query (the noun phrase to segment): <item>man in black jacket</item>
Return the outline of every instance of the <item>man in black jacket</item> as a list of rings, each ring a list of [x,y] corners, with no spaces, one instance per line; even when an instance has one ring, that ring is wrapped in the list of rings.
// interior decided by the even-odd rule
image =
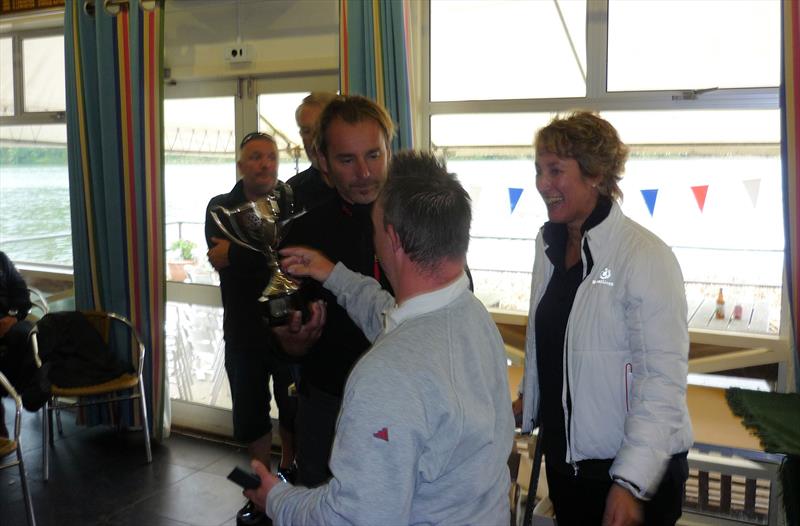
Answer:
[[[277,179],[279,156],[276,142],[269,134],[254,132],[245,136],[241,143],[237,166],[242,177],[229,193],[217,196],[210,200],[206,213],[205,228],[209,261],[220,274],[220,286],[224,311],[225,366],[231,389],[234,437],[237,441],[246,443],[251,457],[269,465],[272,441],[270,409],[269,376],[273,376],[273,386],[279,411],[279,429],[283,448],[289,448],[292,442],[292,402],[288,395],[290,380],[288,365],[279,361],[270,331],[262,316],[262,308],[258,300],[270,277],[265,255],[230,242],[210,215],[211,208],[218,205],[231,209],[266,196],[282,185]],[[239,524],[266,524],[266,516],[246,505],[236,517]]]
[[[386,180],[388,164],[391,155],[390,142],[394,132],[394,126],[386,110],[370,100],[359,96],[339,96],[327,105],[320,116],[315,143],[320,167],[336,190],[336,195],[294,222],[284,242],[284,246],[301,245],[319,250],[334,263],[340,261],[352,270],[375,278],[389,291],[389,285],[375,255],[370,214],[373,203]],[[288,326],[274,329],[285,352],[303,356],[295,430],[297,447],[298,483],[310,487],[324,483],[330,475],[328,464],[344,385],[351,368],[369,346],[369,342],[332,295],[317,284],[308,283],[309,297],[323,299],[328,307],[324,312],[318,304],[312,304],[310,321],[302,325],[298,313]]]
[[[296,202],[296,209],[303,208],[309,210],[337,195],[335,190],[324,179],[319,169],[319,161],[313,144],[314,134],[320,114],[328,103],[335,98],[337,94],[326,92],[313,92],[306,96],[296,110],[295,117],[307,156],[312,165],[305,170],[286,181],[294,190]]]

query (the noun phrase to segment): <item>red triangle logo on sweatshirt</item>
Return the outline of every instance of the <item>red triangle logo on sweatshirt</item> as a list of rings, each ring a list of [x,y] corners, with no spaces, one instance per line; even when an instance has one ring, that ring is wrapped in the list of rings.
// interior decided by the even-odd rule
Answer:
[[[373,436],[379,439],[383,440],[387,442],[389,441],[388,431],[389,430],[385,427],[380,430],[374,433]]]

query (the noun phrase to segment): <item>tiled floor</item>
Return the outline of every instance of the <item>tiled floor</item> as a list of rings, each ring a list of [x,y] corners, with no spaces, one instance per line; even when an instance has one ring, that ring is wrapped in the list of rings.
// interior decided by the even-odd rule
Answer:
[[[240,488],[227,480],[226,476],[234,465],[248,466],[248,457],[241,448],[175,433],[163,443],[153,443],[153,463],[146,464],[141,432],[118,433],[114,429],[102,426],[87,428],[75,426],[71,415],[64,414],[64,435],[56,438],[55,448],[51,452],[50,482],[44,483],[42,479],[41,414],[24,413],[22,442],[24,458],[37,521],[40,526],[140,525],[145,526],[235,526],[235,513],[244,503]],[[18,467],[0,470],[0,525],[5,526],[24,526],[26,521]],[[12,405],[5,399],[7,424],[12,424]]]

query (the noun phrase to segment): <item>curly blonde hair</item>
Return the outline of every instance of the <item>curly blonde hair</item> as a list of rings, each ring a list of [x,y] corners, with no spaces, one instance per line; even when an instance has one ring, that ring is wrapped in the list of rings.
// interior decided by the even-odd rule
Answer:
[[[561,158],[571,158],[577,162],[584,176],[596,180],[599,193],[621,202],[623,194],[618,184],[622,177],[630,149],[621,141],[615,128],[596,113],[588,111],[576,111],[564,116],[555,116],[549,124],[537,132],[534,141],[535,154],[552,153]]]

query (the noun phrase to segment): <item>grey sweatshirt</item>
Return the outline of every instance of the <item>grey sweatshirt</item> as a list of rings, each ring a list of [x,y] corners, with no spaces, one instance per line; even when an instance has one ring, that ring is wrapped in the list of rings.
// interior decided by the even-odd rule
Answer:
[[[407,300],[401,307],[374,280],[352,272],[339,264],[324,284],[374,344],[352,370],[346,386],[330,462],[333,476],[326,485],[311,490],[282,483],[269,492],[266,510],[276,525],[362,524],[373,525],[446,524],[507,525],[509,521],[508,493],[510,480],[507,461],[512,446],[514,426],[508,390],[505,351],[501,337],[486,309],[470,292],[465,274],[445,288]]]

